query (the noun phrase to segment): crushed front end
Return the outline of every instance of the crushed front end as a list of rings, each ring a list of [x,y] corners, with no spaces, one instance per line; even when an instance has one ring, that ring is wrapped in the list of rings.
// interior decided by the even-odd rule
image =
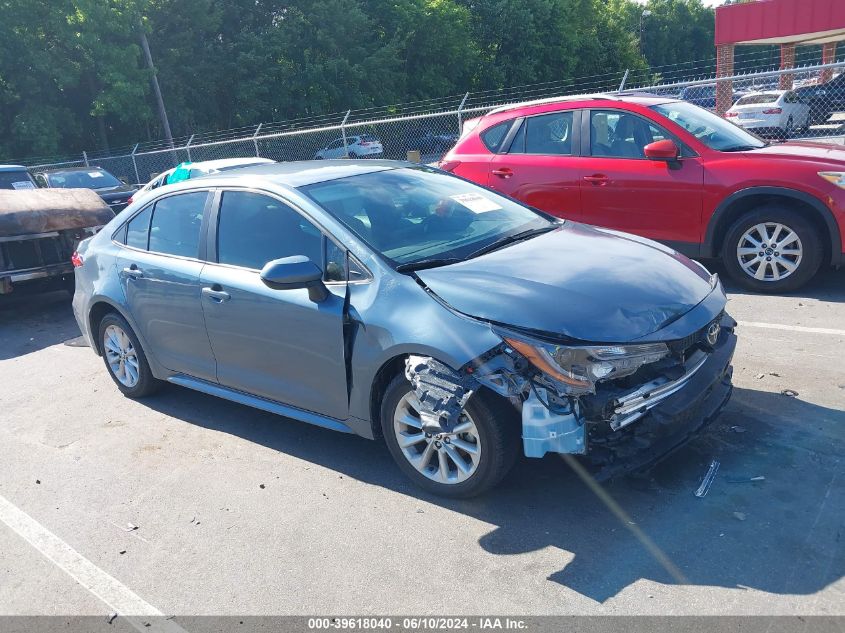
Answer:
[[[606,479],[651,465],[685,443],[698,431],[713,421],[728,401],[732,391],[732,359],[736,344],[735,321],[724,312],[724,295],[720,286],[695,318],[658,332],[644,340],[617,344],[591,344],[567,341],[542,333],[529,333],[493,326],[504,343],[456,372],[430,358],[411,357],[405,371],[425,408],[428,431],[449,430],[473,391],[482,385],[509,399],[521,413],[523,448],[527,457],[541,457],[547,453],[581,454],[591,466],[597,479]]]

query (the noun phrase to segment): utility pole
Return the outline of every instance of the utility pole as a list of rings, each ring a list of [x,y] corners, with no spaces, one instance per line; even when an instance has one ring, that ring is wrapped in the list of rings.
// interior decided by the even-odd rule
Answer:
[[[640,56],[643,54],[643,38],[644,18],[651,16],[651,11],[647,9],[644,9],[641,14],[639,24],[639,42],[638,40]]]
[[[143,24],[142,20],[139,16],[138,20],[139,34],[142,48],[147,66],[151,73],[151,81],[158,107],[159,113],[166,140],[170,148],[174,147],[172,136],[166,111],[157,76]]]

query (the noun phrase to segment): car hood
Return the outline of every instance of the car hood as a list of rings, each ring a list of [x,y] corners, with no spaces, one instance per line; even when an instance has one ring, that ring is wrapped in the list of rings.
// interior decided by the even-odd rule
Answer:
[[[454,309],[467,315],[496,323],[557,337],[598,342],[626,342],[646,336],[682,317],[707,297],[713,289],[709,274],[699,265],[672,250],[646,239],[568,222],[559,229],[470,260],[442,267],[417,271],[417,275],[428,288]]]
[[[816,142],[796,142],[774,143],[758,149],[748,150],[746,154],[756,157],[764,155],[770,155],[776,157],[785,157],[827,162],[845,163],[845,148],[830,143]]]

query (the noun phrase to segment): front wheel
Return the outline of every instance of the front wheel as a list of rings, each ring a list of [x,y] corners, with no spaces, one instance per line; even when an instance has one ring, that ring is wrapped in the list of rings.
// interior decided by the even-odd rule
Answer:
[[[773,204],[759,207],[740,217],[727,232],[722,249],[722,259],[732,278],[744,287],[757,292],[772,293],[787,292],[801,287],[813,277],[820,267],[823,255],[822,241],[818,229],[799,212],[783,205]]]
[[[441,496],[464,498],[478,495],[494,487],[509,472],[516,460],[520,444],[519,427],[515,411],[509,404],[504,402],[499,406],[491,406],[493,396],[483,393],[475,393],[467,403],[456,426],[448,433],[432,435],[423,432],[419,411],[420,403],[404,375],[398,375],[388,386],[381,406],[381,426],[388,448],[401,470],[420,487]]]

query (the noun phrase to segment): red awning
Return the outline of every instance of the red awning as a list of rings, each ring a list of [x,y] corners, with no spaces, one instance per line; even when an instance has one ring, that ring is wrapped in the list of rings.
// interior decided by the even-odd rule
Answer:
[[[821,44],[845,39],[845,0],[757,0],[750,2],[717,7],[715,21],[715,44],[781,44],[786,43]]]

